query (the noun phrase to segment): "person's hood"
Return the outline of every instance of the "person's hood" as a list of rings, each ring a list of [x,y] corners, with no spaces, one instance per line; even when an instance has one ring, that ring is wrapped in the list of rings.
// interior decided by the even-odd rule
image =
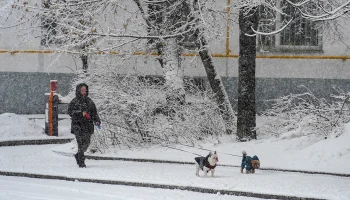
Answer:
[[[89,89],[87,85],[88,84],[82,83],[81,83],[77,85],[76,88],[76,97],[78,98],[82,97],[81,92],[80,94],[80,89],[84,86],[85,86],[87,90],[86,93],[86,97],[87,97],[89,93]]]

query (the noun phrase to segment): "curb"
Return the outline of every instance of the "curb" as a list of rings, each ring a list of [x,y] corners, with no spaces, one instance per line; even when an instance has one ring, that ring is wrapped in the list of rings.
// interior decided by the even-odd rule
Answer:
[[[73,140],[74,139],[65,138],[63,139],[44,139],[26,140],[19,140],[5,141],[1,141],[0,143],[0,147],[7,146],[13,146],[30,145],[37,145],[54,144],[64,144],[69,142]]]
[[[14,172],[10,172],[0,171],[0,175],[7,176],[12,176],[32,178],[58,180],[71,181],[75,182],[75,181],[91,183],[107,184],[114,185],[119,185],[139,187],[156,188],[161,189],[180,190],[184,190],[194,192],[204,193],[211,194],[230,195],[235,196],[241,196],[257,198],[270,199],[298,200],[324,200],[319,198],[301,197],[294,196],[278,195],[258,193],[238,191],[226,190],[218,189],[200,188],[202,187],[185,186],[171,185],[159,184],[136,182],[123,181],[111,180],[92,179],[84,178],[78,178],[62,176],[47,175],[27,173]]]
[[[111,157],[102,157],[86,155],[87,160],[88,159],[97,160],[118,160],[123,161],[142,162],[162,163],[175,164],[184,164],[193,165],[194,163],[195,162],[175,161],[166,160],[146,159],[129,158]],[[285,169],[269,168],[259,168],[259,170],[272,171],[290,172],[295,173],[315,174],[318,175],[326,175],[344,177],[350,177],[350,174],[335,173],[323,172],[312,171],[296,170]],[[219,164],[216,166],[231,167],[240,168],[240,166],[238,165],[231,165]]]

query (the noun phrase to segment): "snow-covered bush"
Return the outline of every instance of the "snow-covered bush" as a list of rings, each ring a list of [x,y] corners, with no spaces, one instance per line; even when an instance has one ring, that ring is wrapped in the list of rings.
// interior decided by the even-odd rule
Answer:
[[[192,144],[199,140],[204,141],[209,141],[212,139],[217,143],[219,139],[219,136],[225,133],[225,127],[219,110],[212,93],[200,89],[190,81],[185,81],[186,89],[186,102],[183,104],[170,104],[166,99],[167,89],[166,84],[162,84],[163,79],[159,78],[159,83],[155,84],[156,81],[134,75],[121,75],[117,73],[118,66],[113,67],[103,61],[106,59],[100,57],[90,69],[87,75],[81,74],[76,83],[84,82],[89,85],[89,96],[95,101],[102,123],[102,130],[96,133],[91,144],[100,148],[107,148],[112,145],[119,145],[131,147],[136,145],[140,146],[154,144],[169,144],[178,142]],[[106,144],[92,144],[96,141]]]
[[[292,94],[273,100],[273,107],[264,112],[259,118],[260,118],[257,128],[258,134],[261,136],[267,134],[271,134],[277,137],[281,134],[286,132],[295,131],[300,135],[304,135],[313,134],[322,135],[326,137],[331,134],[341,135],[342,133],[344,123],[349,122],[350,120],[348,101],[350,97],[345,93],[340,91],[338,95],[331,95],[329,100],[322,98],[318,98],[309,90],[304,85],[303,87],[308,91],[301,94]]]

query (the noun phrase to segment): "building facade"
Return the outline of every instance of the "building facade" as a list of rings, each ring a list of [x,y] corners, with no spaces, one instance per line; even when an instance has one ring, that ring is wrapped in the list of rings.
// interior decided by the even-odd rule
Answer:
[[[277,34],[267,36],[257,35],[256,91],[257,105],[258,111],[266,108],[265,101],[293,93],[300,93],[305,92],[305,88],[299,86],[303,85],[312,91],[317,97],[329,98],[331,94],[335,94],[340,91],[347,92],[350,85],[350,36],[346,33],[350,32],[349,20],[340,20],[339,25],[342,38],[334,38],[335,33],[331,34],[323,27],[318,27],[310,21],[297,20],[285,29]],[[67,95],[71,88],[71,84],[76,72],[82,69],[82,63],[79,55],[67,53],[58,53],[47,51],[41,45],[40,37],[33,37],[29,39],[14,37],[14,29],[1,29],[0,36],[0,113],[10,112],[22,114],[44,113],[45,103],[44,94],[49,91],[49,80],[58,80],[59,84],[58,91],[62,96]],[[237,89],[239,42],[239,29],[237,21],[233,18],[217,22],[223,25],[222,35],[210,41],[210,48],[212,52],[215,65],[226,87],[231,102],[235,105],[237,97]],[[140,76],[162,76],[162,70],[154,56],[134,55],[133,60],[133,66],[127,65],[118,68],[118,74],[132,74]],[[182,63],[185,67],[185,76],[192,77],[206,81],[206,74],[199,56],[183,56]],[[228,2],[220,1],[217,7],[226,10]],[[280,24],[276,23],[270,30],[277,29]],[[117,59],[115,55],[108,55],[110,60]],[[289,20],[280,16],[277,21]],[[123,26],[124,19],[120,19],[120,26]],[[267,20],[269,16],[263,15]],[[92,68],[94,63],[89,63]],[[14,23],[9,20],[8,24]]]

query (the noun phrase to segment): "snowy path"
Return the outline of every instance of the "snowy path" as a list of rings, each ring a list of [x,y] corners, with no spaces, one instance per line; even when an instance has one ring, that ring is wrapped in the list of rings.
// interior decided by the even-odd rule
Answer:
[[[160,164],[118,161],[106,161],[86,160],[88,168],[84,169],[77,168],[74,158],[57,155],[50,150],[50,149],[58,145],[44,145],[36,146],[0,147],[0,171],[24,172],[40,174],[55,175],[79,178],[85,178],[113,180],[150,183],[201,187],[208,188],[253,192],[257,193],[285,195],[332,199],[350,199],[350,178],[337,177],[321,175],[313,175],[293,173],[285,173],[269,171],[262,171],[258,170],[254,175],[241,174],[237,168],[219,167],[217,169],[215,178],[207,177],[195,177],[195,167],[188,165]]]
[[[92,200],[100,199],[107,200],[160,200],[158,199],[166,200],[191,200],[195,199],[208,200],[216,199],[225,200],[237,200],[241,199],[246,200],[253,200],[257,198],[243,197],[237,197],[225,195],[204,194],[185,191],[173,190],[155,189],[113,185],[105,185],[90,183],[72,182],[52,180],[46,180],[26,178],[16,177],[10,177],[0,176],[0,200],[69,200],[79,200],[77,199]]]

